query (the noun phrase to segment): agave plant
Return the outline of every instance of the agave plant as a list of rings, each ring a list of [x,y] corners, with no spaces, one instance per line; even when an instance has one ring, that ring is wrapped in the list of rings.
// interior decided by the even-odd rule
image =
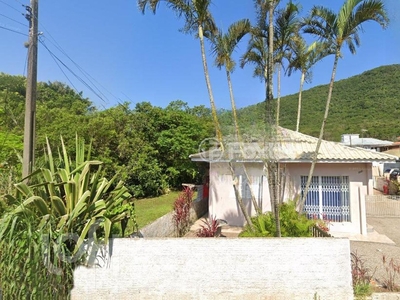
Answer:
[[[48,140],[44,166],[39,168],[21,182],[15,184],[15,192],[5,196],[12,207],[0,218],[0,243],[5,243],[3,249],[24,253],[21,248],[30,249],[33,244],[21,241],[20,246],[8,247],[19,237],[24,236],[25,241],[29,237],[37,244],[36,251],[27,251],[37,258],[32,261],[41,262],[47,274],[52,273],[65,274],[64,268],[72,268],[85,262],[85,256],[81,255],[83,249],[87,250],[88,239],[93,242],[91,248],[96,249],[97,242],[105,244],[109,238],[112,225],[123,220],[133,217],[133,209],[128,200],[132,197],[122,182],[116,182],[116,176],[109,180],[102,176],[102,162],[95,160],[90,160],[90,145],[85,157],[85,148],[84,141],[76,137],[76,154],[74,162],[68,157],[66,147],[61,139],[62,148],[56,164]],[[7,281],[19,280],[18,273],[32,272],[32,264],[14,267],[15,275],[9,274]],[[5,262],[13,254],[4,252],[0,254],[0,270],[6,267]],[[4,285],[2,290],[8,290]],[[26,295],[32,295],[30,290]],[[2,285],[8,284],[3,280]]]
[[[63,168],[56,168],[50,146],[47,140],[46,167],[40,168],[31,174],[23,181],[15,185],[16,191],[15,195],[6,195],[9,203],[20,203],[10,214],[15,216],[28,211],[34,213],[38,219],[39,223],[43,223],[55,220],[55,231],[62,233],[69,233],[80,234],[72,253],[77,251],[93,225],[100,224],[103,231],[104,242],[108,241],[112,224],[129,217],[130,208],[126,203],[131,197],[122,181],[115,183],[115,175],[110,181],[102,176],[102,162],[94,160],[85,160],[85,151],[84,142],[77,137],[76,142],[76,151],[75,168],[67,154],[66,148],[62,140],[62,155],[60,159]],[[90,159],[90,147],[86,157]]]

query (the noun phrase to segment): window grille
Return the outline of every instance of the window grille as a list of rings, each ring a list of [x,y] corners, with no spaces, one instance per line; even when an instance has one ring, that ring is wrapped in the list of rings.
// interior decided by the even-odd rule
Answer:
[[[251,183],[250,185],[252,190],[255,197],[258,202],[261,200],[262,194],[262,176],[249,176],[249,178]],[[251,200],[251,191],[250,191],[247,179],[245,175],[241,175],[241,191],[242,199],[245,200]]]
[[[349,187],[349,176],[313,176],[304,206],[304,210],[309,218],[316,218],[326,219],[335,222],[350,222],[350,210]],[[308,176],[301,176],[301,194],[303,195],[307,182]]]

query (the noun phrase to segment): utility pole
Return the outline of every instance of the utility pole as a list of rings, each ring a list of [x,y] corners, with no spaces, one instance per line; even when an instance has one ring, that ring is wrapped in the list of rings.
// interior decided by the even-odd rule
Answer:
[[[26,17],[29,22],[29,31],[28,54],[28,67],[26,93],[25,113],[24,134],[23,157],[23,167],[22,174],[23,178],[29,175],[32,171],[34,163],[35,139],[35,128],[36,106],[37,76],[37,60],[38,38],[38,0],[30,0],[31,5],[26,7],[27,12]]]

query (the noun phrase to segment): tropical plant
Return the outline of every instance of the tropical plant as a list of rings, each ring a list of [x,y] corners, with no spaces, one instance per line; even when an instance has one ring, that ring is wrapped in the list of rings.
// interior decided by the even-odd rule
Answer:
[[[244,19],[234,23],[228,28],[228,32],[224,34],[220,29],[217,34],[211,38],[211,40],[213,47],[213,53],[215,56],[215,64],[220,70],[224,65],[225,67],[229,90],[235,131],[236,139],[240,146],[240,149],[243,155],[244,155],[236,111],[236,106],[234,98],[230,74],[233,71],[236,64],[232,59],[232,54],[237,45],[240,41],[250,30],[251,26],[249,20]],[[252,222],[243,202],[242,196],[239,193],[235,192],[236,198],[243,214],[247,222],[250,223]],[[230,167],[234,183],[234,189],[238,191],[238,179],[234,167],[230,161]],[[252,201],[256,211],[260,211],[257,203],[256,203],[254,195],[252,195]],[[248,180],[247,181],[249,185],[250,183],[247,172],[245,171]]]
[[[112,225],[132,217],[133,211],[132,206],[128,203],[131,197],[122,182],[115,182],[115,178],[108,180],[102,176],[102,165],[100,161],[90,160],[90,147],[86,153],[84,141],[76,137],[76,148],[74,161],[68,156],[66,148],[61,139],[62,148],[58,158],[53,157],[52,151],[49,143],[47,143],[45,166],[38,168],[23,181],[15,184],[15,192],[5,196],[9,205],[7,210],[0,220],[0,242],[2,250],[0,254],[0,274],[8,274],[0,279],[3,291],[9,298],[23,298],[27,297],[37,299],[50,298],[57,291],[72,286],[72,269],[79,265],[88,263],[88,259],[96,254],[98,244],[106,244],[109,238]],[[64,281],[59,282],[60,278],[51,276],[61,274]],[[88,242],[92,253],[86,253]],[[12,262],[12,255],[20,258]],[[49,283],[47,276],[53,279]],[[26,261],[21,260],[26,257]]]
[[[239,141],[240,139],[240,134],[238,121],[237,117],[236,108],[230,75],[233,71],[236,65],[235,61],[232,58],[232,54],[238,44],[245,35],[250,32],[251,27],[250,23],[248,19],[244,19],[234,23],[229,26],[227,33],[224,34],[220,29],[216,35],[215,35],[210,39],[213,47],[212,51],[215,57],[215,65],[220,69],[224,66],[225,68],[228,84],[230,96],[233,119],[234,122],[236,139]]]
[[[210,37],[216,33],[217,29],[213,18],[209,9],[212,0],[166,0],[165,2],[167,6],[173,10],[179,17],[183,16],[185,20],[185,25],[182,30],[184,33],[196,33],[196,37],[199,38],[204,72],[205,79],[209,96],[212,115],[216,133],[216,136],[222,147],[222,135],[217,113],[209,75],[205,51],[204,41],[204,37]],[[162,0],[138,0],[139,9],[144,13],[148,5],[153,13],[155,13],[158,5]]]
[[[293,39],[292,56],[290,57],[290,61],[288,69],[288,76],[290,76],[294,70],[300,70],[301,73],[300,84],[298,99],[298,104],[296,124],[296,130],[298,133],[300,124],[302,101],[302,93],[304,82],[310,82],[312,78],[312,74],[311,70],[312,66],[325,57],[330,54],[333,54],[329,44],[324,42],[320,42],[316,41],[308,46],[303,38],[299,34]]]
[[[281,229],[281,237],[308,237],[312,236],[311,227],[315,225],[315,220],[309,220],[305,214],[296,211],[296,201],[290,201],[280,204],[279,213]],[[275,215],[272,211],[268,213],[256,216],[252,220],[255,230],[251,230],[247,225],[244,230],[240,235],[242,237],[272,237],[277,236]]]
[[[356,252],[350,252],[351,256],[352,281],[354,295],[357,297],[364,297],[372,295],[372,289],[370,283],[374,275],[370,273],[370,269],[366,266],[365,261],[362,256]]]
[[[218,230],[220,225],[218,220],[214,217],[213,218],[202,220],[203,224],[204,225],[200,225],[200,228],[197,230],[196,235],[198,237],[217,237]]]
[[[298,19],[298,15],[300,8],[299,4],[294,4],[291,0],[285,7],[285,8],[277,10],[277,15],[275,18],[274,39],[275,49],[274,62],[277,66],[278,70],[277,79],[278,77],[277,90],[276,119],[276,125],[279,126],[280,108],[280,101],[281,79],[281,71],[283,64],[283,60],[285,59],[289,60],[293,47],[292,42],[297,34],[299,25]]]
[[[375,21],[385,29],[388,24],[388,19],[383,1],[379,0],[346,0],[337,14],[331,10],[321,6],[314,6],[309,16],[304,21],[303,28],[303,32],[315,35],[319,40],[324,41],[332,45],[335,55],[324,115],[315,152],[313,155],[312,163],[305,189],[300,205],[300,209],[302,210],[305,202],[318,156],[319,151],[324,133],[325,126],[328,117],[333,88],[338,61],[342,55],[341,50],[344,43],[346,43],[352,55],[356,53],[356,49],[360,44],[359,30],[363,24],[368,21]]]
[[[173,219],[176,231],[177,237],[181,237],[185,235],[189,229],[190,223],[190,209],[192,204],[194,192],[190,187],[185,187],[184,189],[178,196],[174,203]]]

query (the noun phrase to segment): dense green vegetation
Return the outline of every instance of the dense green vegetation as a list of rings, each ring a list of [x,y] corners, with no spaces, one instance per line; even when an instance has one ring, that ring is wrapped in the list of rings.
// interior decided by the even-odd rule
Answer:
[[[43,166],[30,174],[27,181],[15,182],[15,189],[12,194],[4,195],[7,204],[1,213],[0,224],[0,279],[2,294],[5,299],[67,299],[73,284],[72,271],[76,266],[89,264],[91,251],[95,252],[98,246],[107,243],[113,225],[126,223],[133,218],[134,210],[130,202],[131,196],[122,181],[117,182],[116,176],[108,179],[102,176],[102,162],[90,159],[90,150],[86,151],[83,141],[77,138],[74,158],[68,154],[65,147],[61,147],[61,157],[54,156],[49,144],[47,144]],[[84,250],[90,245],[90,251]]]
[[[332,99],[330,112],[326,127],[324,138],[328,140],[339,141],[342,133],[362,133],[362,129],[367,129],[363,136],[394,141],[400,134],[399,120],[400,110],[400,65],[391,65],[376,68],[365,72],[359,75],[335,82]],[[318,137],[328,92],[328,85],[321,85],[303,92],[303,103],[300,132]],[[294,130],[296,125],[298,95],[294,94],[281,98],[281,108],[280,125]],[[261,103],[238,110],[238,115],[243,127],[257,126],[264,118],[265,104]],[[224,124],[229,123],[230,113],[224,112]]]
[[[279,210],[279,214],[281,229],[281,237],[311,237],[312,235],[311,227],[315,225],[317,221],[308,219],[305,214],[299,214],[296,210],[296,201],[289,201],[289,202],[280,204]],[[239,236],[242,237],[276,237],[276,227],[275,216],[273,212],[266,212],[268,213],[258,215],[252,218],[253,228],[246,224],[246,226]]]
[[[188,160],[188,156],[198,150],[199,141],[213,135],[210,110],[202,106],[190,108],[184,101],[174,101],[165,108],[155,107],[148,103],[138,103],[133,109],[126,103],[101,111],[94,107],[89,100],[83,98],[67,85],[57,82],[52,83],[39,83],[37,107],[37,165],[41,164],[46,135],[54,146],[60,146],[59,138],[61,134],[68,145],[72,145],[76,132],[88,141],[92,139],[93,157],[105,163],[104,173],[111,177],[117,170],[120,179],[125,181],[131,193],[137,197],[156,196],[174,188],[179,188],[182,182],[190,182],[199,181],[201,176],[196,166]],[[400,85],[400,65],[392,65],[377,68],[356,76],[336,82],[325,135],[325,139],[339,141],[342,133],[361,133],[362,128],[368,130],[363,135],[381,139],[394,140],[400,133],[396,116],[400,115]],[[9,176],[5,172],[20,166],[18,155],[22,155],[23,129],[25,90],[23,77],[0,74],[0,176]],[[318,135],[323,113],[328,87],[324,85],[315,87],[303,92],[303,105],[300,131],[314,136]],[[264,102],[238,110],[238,117],[243,135],[253,135],[264,127]],[[297,94],[281,98],[281,125],[290,129],[295,129],[297,110]],[[224,135],[234,134],[231,110],[220,110],[219,115]]]
[[[189,155],[198,151],[199,142],[213,133],[210,110],[202,106],[190,108],[185,102],[179,100],[172,102],[165,108],[155,107],[146,102],[138,103],[132,110],[129,103],[124,103],[112,108],[101,111],[94,107],[91,102],[66,85],[58,82],[38,83],[36,134],[36,164],[38,168],[42,164],[46,136],[55,148],[60,147],[60,135],[68,145],[74,145],[76,133],[87,141],[92,141],[92,157],[105,163],[104,174],[111,178],[116,172],[119,179],[124,180],[131,194],[138,198],[163,194],[172,188],[180,188],[182,182],[193,182],[201,179],[197,166],[188,159]],[[0,162],[2,167],[0,171],[4,177],[11,167],[21,168],[18,155],[22,156],[25,92],[23,77],[0,74]],[[67,149],[73,153],[74,147]]]

